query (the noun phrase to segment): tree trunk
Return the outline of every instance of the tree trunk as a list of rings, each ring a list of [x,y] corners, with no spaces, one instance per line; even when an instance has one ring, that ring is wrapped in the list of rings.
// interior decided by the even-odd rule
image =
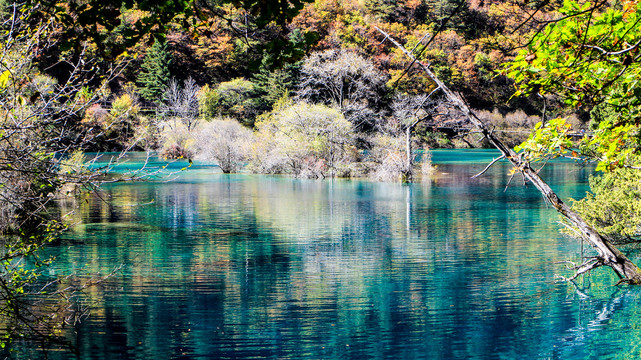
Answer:
[[[415,58],[411,53],[382,30],[377,27],[376,29],[380,32],[396,46],[421,67],[443,92],[446,97],[502,154],[519,172],[537,188],[544,197],[557,211],[571,222],[579,231],[585,240],[595,249],[598,254],[596,258],[587,261],[574,269],[577,276],[599,266],[606,265],[612,268],[622,281],[630,284],[641,285],[641,269],[631,261],[627,257],[604,238],[582,218],[561,200],[535,171],[531,168],[529,163],[500,141],[486,125],[466,104],[438,79],[430,69]]]
[[[406,127],[406,151],[405,168],[403,174],[403,182],[407,182],[411,181],[413,174],[413,164],[412,160],[413,160],[412,154],[411,141],[412,127]]]

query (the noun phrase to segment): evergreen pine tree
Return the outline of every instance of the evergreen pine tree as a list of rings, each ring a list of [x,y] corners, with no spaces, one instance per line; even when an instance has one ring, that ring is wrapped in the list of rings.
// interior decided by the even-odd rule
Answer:
[[[284,67],[271,70],[269,65],[270,59],[268,55],[263,60],[258,72],[253,75],[252,81],[256,90],[260,97],[259,101],[260,105],[263,110],[271,110],[274,103],[286,96],[290,96],[293,90],[294,86],[295,75],[298,70],[298,65],[286,64]]]
[[[162,95],[168,84],[170,79],[169,67],[171,62],[171,55],[168,50],[166,41],[157,39],[145,57],[141,66],[141,70],[137,80],[140,89],[139,93],[142,98],[148,101],[156,102],[162,100]]]
[[[395,11],[401,4],[397,4],[397,1],[393,0],[365,0],[364,4],[366,8],[378,18],[385,21],[390,21],[394,19],[394,15]]]

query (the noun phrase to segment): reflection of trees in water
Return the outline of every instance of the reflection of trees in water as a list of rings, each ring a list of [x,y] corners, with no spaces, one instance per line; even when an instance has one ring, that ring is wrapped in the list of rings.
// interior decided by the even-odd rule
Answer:
[[[81,202],[79,212],[86,223],[75,232],[80,237],[91,235],[78,250],[71,249],[64,260],[68,264],[87,264],[89,272],[104,269],[115,263],[129,263],[122,277],[95,291],[98,309],[78,338],[87,353],[95,345],[108,353],[110,344],[125,335],[131,351],[152,356],[160,352],[180,356],[183,350],[223,356],[240,356],[317,353],[327,357],[345,356],[336,349],[347,344],[362,345],[355,353],[371,357],[392,350],[410,357],[417,349],[434,358],[495,352],[496,338],[511,344],[497,350],[507,354],[516,342],[527,349],[552,337],[552,331],[530,332],[531,322],[540,331],[542,319],[556,319],[559,309],[546,303],[555,269],[548,260],[557,255],[545,240],[522,241],[545,228],[538,224],[548,218],[537,197],[517,188],[501,193],[505,183],[494,179],[479,181],[480,187],[442,177],[431,184],[391,184],[350,181],[316,181],[271,177],[222,176],[205,181],[195,176],[193,183],[135,184],[111,188],[111,204],[95,201]],[[431,340],[409,346],[406,342],[419,337]],[[92,330],[107,323],[111,326],[101,335]],[[154,204],[133,207],[131,202],[146,203],[154,198]],[[318,347],[332,343],[326,353]],[[394,334],[414,334],[411,339]],[[532,280],[532,272],[542,278]]]
[[[641,315],[638,306],[641,294],[635,289],[630,288],[594,290],[589,287],[581,288],[577,286],[576,293],[570,296],[578,308],[574,322],[574,326],[561,330],[552,336],[555,346],[548,356],[552,358],[609,358],[626,359],[637,358],[639,353],[638,338],[635,322]],[[610,328],[613,323],[630,324],[623,333],[618,325],[616,330]]]

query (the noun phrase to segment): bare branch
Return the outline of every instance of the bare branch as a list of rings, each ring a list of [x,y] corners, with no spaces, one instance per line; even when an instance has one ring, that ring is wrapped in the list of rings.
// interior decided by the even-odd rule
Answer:
[[[482,175],[489,170],[491,166],[497,162],[502,159],[506,159],[504,155],[500,155],[502,156],[496,158],[489,164],[479,173],[471,177],[473,179],[478,177]]]
[[[584,274],[592,270],[604,265],[603,260],[598,257],[593,257],[588,259],[580,265],[577,265],[569,261],[565,261],[565,263],[569,263],[573,265],[572,267],[566,267],[569,269],[575,271],[574,275],[568,278],[561,276],[557,277],[562,281],[572,281]]]

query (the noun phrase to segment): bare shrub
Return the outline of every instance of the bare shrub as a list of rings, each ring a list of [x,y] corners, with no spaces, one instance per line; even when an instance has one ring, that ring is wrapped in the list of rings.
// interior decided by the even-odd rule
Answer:
[[[251,172],[262,174],[279,174],[288,172],[289,166],[287,155],[285,153],[277,144],[276,140],[271,135],[271,131],[258,131],[255,136],[255,141],[250,147],[248,167]]]
[[[320,178],[328,176],[346,175],[349,171],[349,163],[355,160],[358,155],[353,144],[355,140],[352,124],[336,109],[323,105],[312,105],[305,103],[286,104],[268,114],[261,116],[256,124],[258,131],[255,144],[252,148],[250,163],[252,171],[267,173],[290,173],[299,177],[313,177]]]
[[[159,152],[161,156],[168,159],[191,158],[194,154],[195,141],[194,137],[185,124],[180,122],[173,123],[166,121],[159,124],[160,132],[160,139],[161,147]]]
[[[369,153],[368,160],[370,171],[368,176],[374,180],[390,182],[404,180],[404,176],[411,171],[407,166],[405,148],[405,140],[403,136],[394,136],[379,134],[371,140],[373,145]]]
[[[516,146],[526,140],[537,122],[541,121],[541,117],[527,115],[524,111],[518,110],[503,115],[496,110],[491,112],[487,111],[478,111],[477,113],[480,119],[490,126],[494,127],[495,131],[500,132],[503,140],[508,146]]]
[[[203,124],[197,130],[194,135],[195,139],[196,158],[216,161],[223,173],[231,173],[238,172],[248,157],[247,156],[253,136],[253,132],[234,120],[214,120]]]

